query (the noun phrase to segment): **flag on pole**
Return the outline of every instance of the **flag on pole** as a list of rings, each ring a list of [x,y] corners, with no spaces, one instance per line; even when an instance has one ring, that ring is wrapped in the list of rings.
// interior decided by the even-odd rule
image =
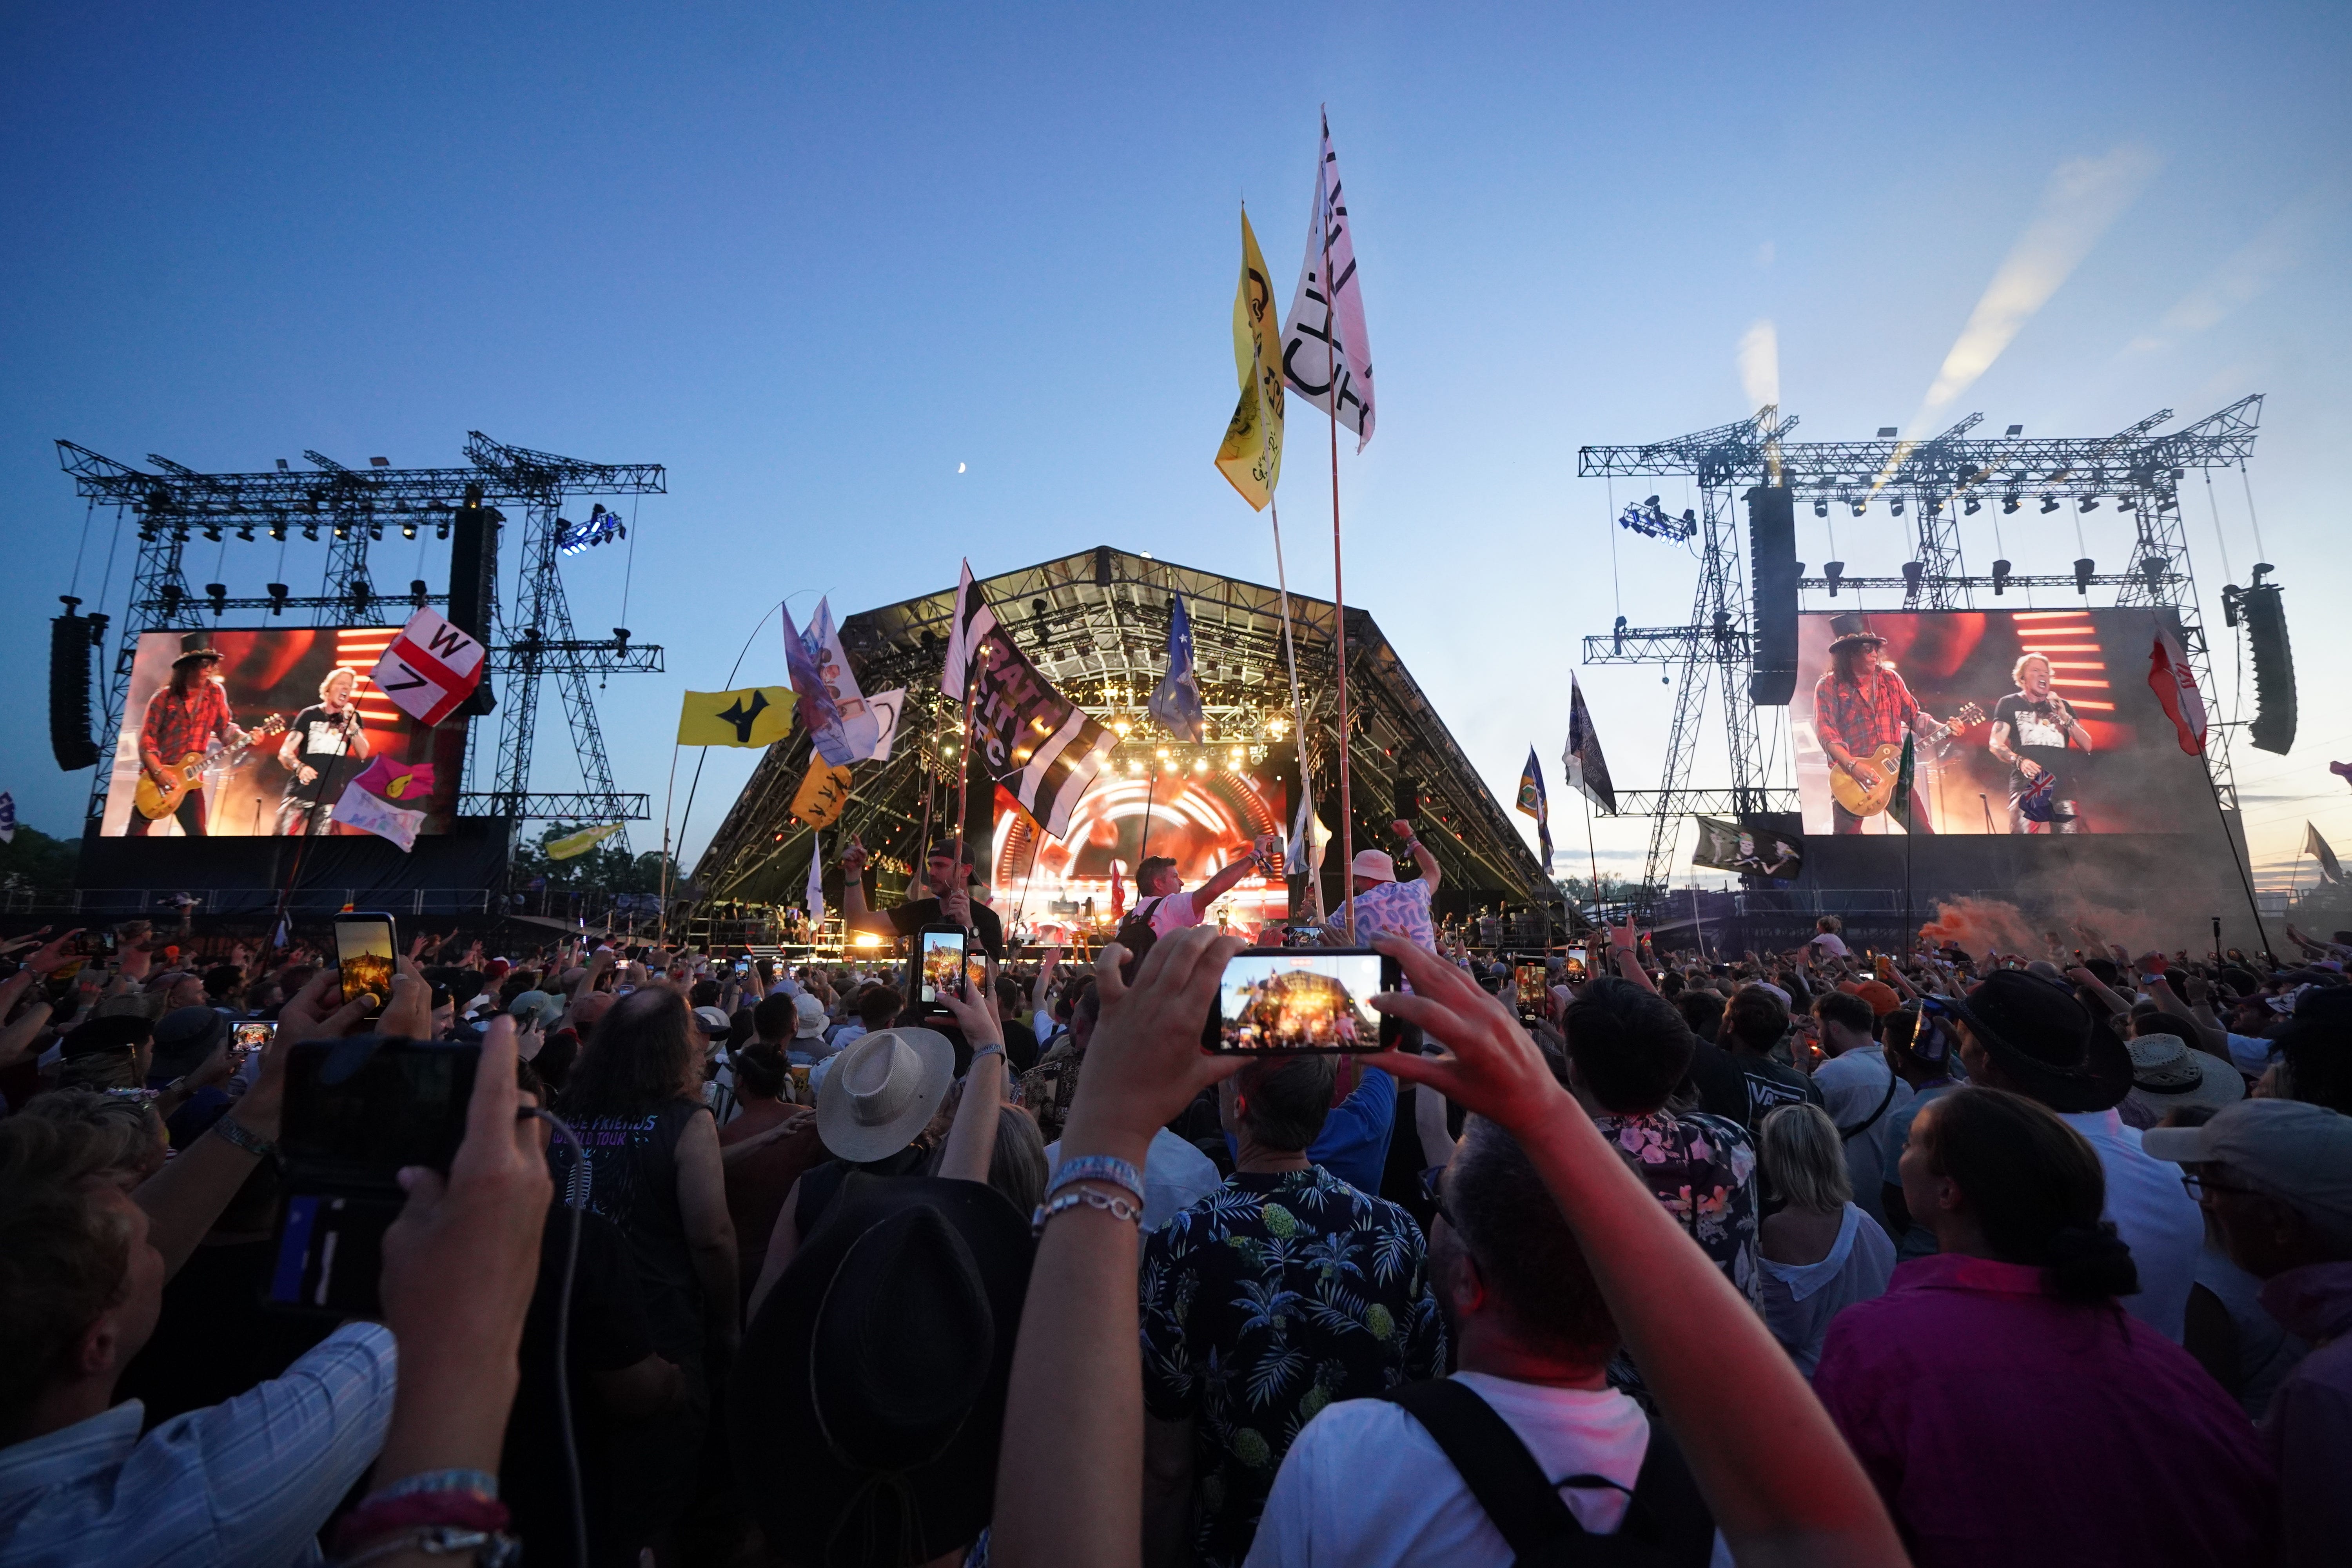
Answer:
[[[1148,702],[1148,711],[1179,739],[1196,745],[1202,740],[1203,707],[1195,672],[1193,639],[1189,616],[1180,594],[1171,594],[1170,625],[1167,642],[1169,669]]]
[[[1333,382],[1338,382],[1336,419],[1359,435],[1359,451],[1371,438],[1375,422],[1372,369],[1352,243],[1352,228],[1331,144],[1327,113],[1324,117],[1315,197],[1306,256],[1282,337],[1281,366],[1288,386],[1315,407],[1334,413]]]
[[[418,608],[388,646],[369,677],[382,693],[404,713],[427,727],[437,725],[470,699],[482,678],[486,655],[483,644],[431,609]]]
[[[1889,813],[1908,833],[1912,828],[1911,809],[1915,774],[1915,740],[1913,734],[1906,731],[1896,778],[1889,804]],[[2045,779],[2055,776],[2045,774]]]
[[[804,900],[812,928],[821,927],[825,915],[825,905],[823,887],[821,834],[814,828],[811,835],[812,847],[810,866],[804,888]]]
[[[838,821],[852,794],[852,771],[846,766],[829,764],[821,756],[813,758],[790,807],[792,816],[817,829]]]
[[[1115,859],[1111,862],[1111,873],[1109,895],[1110,917],[1115,923],[1123,916],[1125,904],[1125,897],[1120,863]]]
[[[2330,884],[2341,884],[2344,879],[2342,869],[2331,847],[2312,824],[2307,820],[2305,839],[2302,852],[2312,855],[2316,858],[2322,874]]]
[[[779,605],[790,684],[800,704],[802,718],[814,734],[828,726],[838,726],[841,714],[820,674],[814,647],[796,626],[787,605]],[[820,601],[820,616],[824,616],[824,601]]]
[[[1548,795],[1535,748],[1531,746],[1518,785],[1517,810],[1536,819],[1538,832],[1541,856],[1546,874],[1549,875],[1553,855],[1548,816]]]
[[[1317,814],[1311,792],[1302,790],[1286,855],[1286,875],[1309,875],[1319,869],[1323,862],[1325,848],[1332,836]]]
[[[2168,627],[2159,624],[2154,637],[2148,683],[2175,728],[2180,750],[2191,755],[2203,753],[2208,720],[2205,703],[2180,647]]]
[[[716,692],[686,691],[677,734],[677,744],[691,746],[766,747],[787,735],[797,699],[788,687],[763,687]]]
[[[585,827],[567,836],[548,841],[543,849],[550,858],[560,860],[577,857],[622,829],[625,824],[617,822]]]
[[[1272,309],[1270,279],[1244,210],[1242,215],[1243,258],[1231,323],[1240,398],[1214,460],[1219,470],[1255,510],[1263,510],[1271,500],[1278,481],[1282,451],[1284,411],[1281,332]]]
[[[1118,740],[1115,733],[1064,697],[1007,636],[998,635],[998,623],[966,563],[961,570],[952,613],[940,690],[960,699],[969,694],[972,723],[967,743],[984,763],[992,783],[1004,787],[1047,835],[1059,838],[1067,834],[1072,810]]]
[[[12,843],[17,826],[16,815],[12,792],[0,792],[0,844]]]
[[[1571,723],[1563,759],[1568,784],[1609,814],[1615,815],[1616,807],[1613,785],[1580,685],[1571,674]]]

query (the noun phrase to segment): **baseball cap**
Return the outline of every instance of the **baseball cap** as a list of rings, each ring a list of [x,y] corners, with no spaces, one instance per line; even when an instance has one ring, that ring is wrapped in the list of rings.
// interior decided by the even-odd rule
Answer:
[[[2185,1164],[2212,1163],[2229,1166],[2337,1238],[2352,1239],[2352,1118],[2308,1101],[2251,1098],[2226,1107],[2196,1128],[2150,1128],[2142,1132],[2142,1147],[2148,1155]]]
[[[1352,860],[1350,869],[1352,878],[1379,882],[1393,882],[1397,879],[1392,858],[1386,852],[1372,847],[1357,852]]]
[[[1837,988],[1859,997],[1870,1005],[1874,1016],[1883,1017],[1899,1009],[1901,1000],[1892,987],[1878,980],[1870,979],[1858,982],[1848,981]]]
[[[796,1021],[795,1038],[818,1037],[824,1034],[828,1020],[824,1004],[813,994],[803,991],[794,997]]]
[[[519,994],[506,1010],[523,1026],[534,1025],[542,1028],[551,1027],[562,1016],[564,1008],[562,1000],[541,990],[530,990]]]

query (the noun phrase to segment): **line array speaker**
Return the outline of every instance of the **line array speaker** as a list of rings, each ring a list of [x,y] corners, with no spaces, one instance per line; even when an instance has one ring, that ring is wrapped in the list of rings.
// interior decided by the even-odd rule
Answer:
[[[1753,642],[1751,700],[1758,706],[1785,706],[1793,697],[1797,675],[1799,565],[1795,554],[1793,497],[1790,488],[1758,486],[1746,492],[1749,528]]]

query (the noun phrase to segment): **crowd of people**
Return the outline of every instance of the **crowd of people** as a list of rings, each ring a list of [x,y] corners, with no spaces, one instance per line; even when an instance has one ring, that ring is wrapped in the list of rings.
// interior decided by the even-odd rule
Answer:
[[[131,924],[0,942],[0,1563],[1168,1564],[1503,1564],[1514,1562],[2319,1564],[2352,1556],[2352,934],[2297,942],[2298,960],[2086,947],[2025,960],[1926,946],[1885,958],[1849,952],[1834,922],[1780,954],[1661,952],[1630,924],[1555,954],[1533,1005],[1508,954],[1447,954],[1435,880],[1370,849],[1350,865],[1350,907],[1293,942],[1377,945],[1407,982],[1375,1005],[1400,1026],[1383,1052],[1221,1055],[1202,1045],[1222,970],[1245,943],[1202,922],[1213,895],[1148,862],[1119,942],[1089,965],[1012,954],[958,845],[935,846],[905,900],[875,908],[854,843],[845,858],[851,924],[889,937],[961,925],[989,979],[925,1000],[902,959],[807,966],[589,937],[496,952],[504,931],[417,936],[383,997],[348,996],[326,953]],[[340,1316],[268,1306],[298,1249],[284,1163],[289,1061],[304,1047],[371,1035],[476,1052],[462,1141],[445,1164],[404,1168],[371,1312]]]

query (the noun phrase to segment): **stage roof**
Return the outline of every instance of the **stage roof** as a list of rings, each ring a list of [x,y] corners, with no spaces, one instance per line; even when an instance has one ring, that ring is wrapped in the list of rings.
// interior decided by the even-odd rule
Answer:
[[[1294,758],[1295,741],[1267,737],[1267,721],[1290,714],[1277,589],[1103,546],[980,581],[1003,626],[1066,696],[1100,717],[1119,711],[1133,721],[1164,672],[1171,594],[1181,593],[1192,624],[1197,671],[1213,746],[1249,741]],[[1388,828],[1400,775],[1418,783],[1421,838],[1444,868],[1445,903],[1535,902],[1553,896],[1542,868],[1366,609],[1348,608],[1351,795],[1358,846],[1398,849]],[[840,823],[824,832],[827,852],[854,833],[875,853],[887,901],[919,851],[927,784],[951,815],[956,763],[938,759],[938,741],[953,738],[954,708],[937,690],[955,592],[952,587],[849,616],[840,633],[866,694],[906,687],[908,700],[890,760],[856,764],[854,797]],[[810,760],[809,736],[799,728],[766,752],[698,865],[692,882],[700,899],[798,903],[808,871],[810,833],[789,812]],[[1325,867],[1327,899],[1339,889],[1334,605],[1293,594],[1289,602],[1316,799],[1334,838]],[[1167,736],[1142,723],[1121,744],[1126,748],[1167,743]]]

